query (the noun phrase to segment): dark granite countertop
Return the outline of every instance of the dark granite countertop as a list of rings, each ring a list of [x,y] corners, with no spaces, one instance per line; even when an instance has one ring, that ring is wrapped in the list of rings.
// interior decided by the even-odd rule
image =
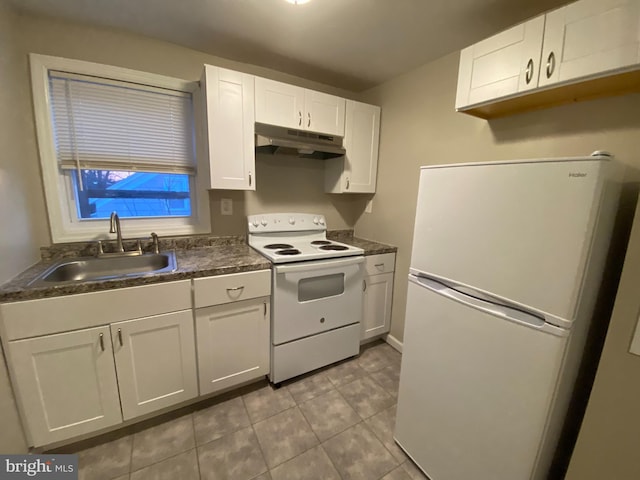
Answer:
[[[229,274],[259,270],[270,269],[271,264],[267,259],[256,252],[246,244],[239,243],[235,244],[202,246],[185,249],[175,249],[177,268],[174,272],[158,274],[150,274],[142,276],[95,281],[81,282],[52,286],[38,287],[28,286],[31,282],[47,269],[55,260],[43,260],[8,282],[0,286],[0,302],[9,302],[35,299],[129,287],[209,276]]]
[[[245,237],[221,237],[202,236],[193,238],[161,239],[161,251],[174,250],[176,254],[177,269],[173,272],[107,280],[81,282],[53,286],[35,287],[28,285],[60,258],[94,255],[93,244],[63,244],[42,249],[42,260],[10,281],[0,286],[0,302],[8,302],[29,300],[143,285],[202,277],[269,269],[272,263],[247,245]],[[328,232],[327,237],[365,249],[365,255],[396,252],[396,247],[354,237],[352,229]],[[125,244],[125,248],[130,251],[134,246]],[[151,247],[144,244],[143,249],[147,250]]]
[[[331,239],[363,249],[365,256],[389,253],[397,253],[397,247],[391,245],[385,244],[370,240],[360,238],[353,235],[353,230],[339,230],[327,232],[327,238]]]

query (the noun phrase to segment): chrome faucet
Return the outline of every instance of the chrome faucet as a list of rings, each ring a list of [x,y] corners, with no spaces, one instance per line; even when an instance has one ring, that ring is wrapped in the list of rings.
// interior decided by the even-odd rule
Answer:
[[[113,211],[110,217],[110,228],[109,233],[117,233],[117,239],[116,252],[124,252],[124,249],[122,239],[122,235],[119,216],[118,216],[117,212]]]

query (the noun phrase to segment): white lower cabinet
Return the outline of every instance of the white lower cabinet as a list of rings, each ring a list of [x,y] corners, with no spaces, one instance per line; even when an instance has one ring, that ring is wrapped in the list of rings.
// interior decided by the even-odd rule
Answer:
[[[120,322],[111,325],[111,335],[120,391],[123,419],[128,420],[194,398],[198,396],[193,320],[192,310],[176,312]]]
[[[395,257],[394,253],[389,254],[373,255],[365,258],[365,270],[366,274],[363,281],[363,320],[361,326],[361,339],[363,340],[382,335],[389,332],[390,327],[394,277]]]
[[[0,304],[0,330],[17,402],[22,416],[30,446],[39,447],[95,432],[147,414],[268,375],[269,369],[271,271],[257,271],[136,287],[12,303]]]
[[[393,290],[393,273],[387,273],[364,278],[365,285],[362,332],[362,339],[366,339],[389,332],[390,326],[391,310]]]
[[[269,374],[270,302],[268,297],[265,297],[196,309],[196,321],[200,391],[202,395],[213,393]]]
[[[270,367],[269,349],[270,345],[270,310],[271,270],[262,270],[215,277],[194,279],[194,297],[200,394],[204,395],[216,392],[268,375]]]
[[[13,384],[31,444],[37,446],[43,445],[91,432],[120,423],[122,419],[109,327],[105,326],[46,336],[8,342],[9,367],[12,371]]]

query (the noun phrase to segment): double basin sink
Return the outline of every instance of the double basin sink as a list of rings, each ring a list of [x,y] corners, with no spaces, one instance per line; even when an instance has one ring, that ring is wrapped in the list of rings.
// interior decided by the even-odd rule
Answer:
[[[28,285],[35,287],[52,286],[80,282],[97,281],[136,277],[152,274],[168,273],[176,270],[176,260],[174,250],[160,253],[150,253],[130,255],[108,254],[103,256],[60,259]]]

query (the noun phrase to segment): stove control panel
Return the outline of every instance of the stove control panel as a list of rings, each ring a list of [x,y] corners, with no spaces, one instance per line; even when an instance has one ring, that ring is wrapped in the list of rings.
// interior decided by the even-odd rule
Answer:
[[[279,213],[273,214],[252,215],[248,216],[248,229],[249,233],[263,233],[280,232],[303,231],[322,231],[326,230],[326,224],[324,215],[296,213]]]

